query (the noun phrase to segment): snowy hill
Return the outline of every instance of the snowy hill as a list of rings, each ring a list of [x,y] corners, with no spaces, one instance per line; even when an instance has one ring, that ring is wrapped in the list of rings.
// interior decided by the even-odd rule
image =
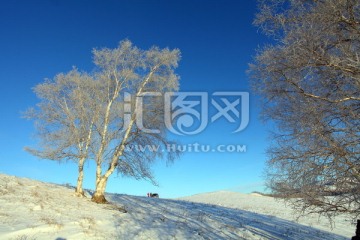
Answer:
[[[37,239],[54,239],[58,240],[83,239],[295,239],[348,239],[353,234],[337,228],[332,232],[328,232],[276,217],[288,218],[289,209],[285,209],[270,198],[227,192],[221,192],[196,195],[179,200],[157,199],[116,194],[108,194],[107,199],[113,204],[100,205],[93,203],[87,198],[75,198],[73,189],[69,187],[46,183],[0,174],[0,239],[28,240]],[[315,227],[324,228],[322,223],[312,225]],[[350,222],[341,223],[348,229]],[[189,202],[191,201],[206,202],[211,204]],[[123,213],[122,209],[126,209],[127,213]]]
[[[271,197],[263,196],[257,193],[249,194],[244,194],[236,192],[222,191],[214,192],[198,194],[180,199],[183,200],[200,203],[212,204],[225,207],[249,211],[255,213],[266,215],[275,216],[279,218],[297,222],[297,223],[340,235],[345,236],[349,239],[355,234],[355,225],[351,225],[351,217],[347,216],[337,216],[334,221],[335,226],[331,227],[328,220],[324,217],[320,217],[316,214],[304,216],[299,218],[298,214],[294,213],[291,208],[282,201]]]

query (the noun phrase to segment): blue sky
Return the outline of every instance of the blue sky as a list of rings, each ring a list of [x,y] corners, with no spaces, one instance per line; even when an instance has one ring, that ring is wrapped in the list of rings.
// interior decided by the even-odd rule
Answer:
[[[34,145],[34,130],[32,122],[21,118],[21,112],[36,104],[37,100],[31,89],[46,78],[52,78],[56,73],[70,71],[73,65],[84,71],[91,71],[93,67],[91,52],[92,48],[116,47],[119,41],[127,38],[140,48],[148,48],[153,45],[181,49],[182,57],[177,73],[181,76],[180,85],[181,91],[198,91],[211,93],[219,91],[250,91],[248,77],[245,72],[257,48],[267,41],[252,24],[256,8],[256,1],[216,0],[157,1],[153,0],[131,1],[38,1],[9,1],[0,2],[0,75],[2,90],[0,97],[1,110],[0,139],[0,172],[23,177],[27,177],[50,182],[75,184],[77,169],[73,163],[60,164],[50,161],[37,159],[23,150],[23,146]],[[244,131],[235,134],[231,133],[235,128],[224,119],[220,119],[206,128],[200,135],[179,137],[182,143],[186,144],[195,142],[215,146],[221,144],[239,144],[248,146],[245,153],[185,153],[169,167],[161,160],[153,168],[160,186],[156,187],[145,181],[138,181],[115,176],[109,180],[107,191],[139,195],[144,195],[148,192],[159,192],[161,197],[176,197],[211,191],[226,190],[249,192],[256,190],[263,190],[262,175],[264,169],[267,134],[266,127],[258,120],[259,110],[254,94],[250,92],[250,123]],[[93,188],[95,179],[93,163],[86,164],[85,188]]]

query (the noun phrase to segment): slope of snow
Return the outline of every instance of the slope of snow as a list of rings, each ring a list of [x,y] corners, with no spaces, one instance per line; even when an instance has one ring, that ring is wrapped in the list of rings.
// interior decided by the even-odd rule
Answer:
[[[295,239],[347,239],[350,235],[340,235],[301,225],[294,222],[267,215],[252,212],[244,210],[215,205],[178,200],[157,199],[116,194],[108,194],[107,198],[112,204],[99,205],[91,202],[89,198],[78,198],[74,196],[74,190],[69,187],[46,183],[0,174],[0,239],[28,240],[37,239],[54,239],[58,240],[85,239]],[[262,206],[266,209],[266,198]],[[198,195],[202,198],[197,200],[204,201],[204,196]],[[273,209],[277,215],[280,210]],[[127,213],[122,212],[125,207]]]
[[[274,216],[291,221],[297,222],[304,225],[313,227],[322,230],[330,232],[350,238],[355,234],[355,226],[352,222],[350,216],[343,215],[335,218],[334,222],[334,226],[331,226],[327,218],[323,217],[320,217],[316,214],[301,216],[293,212],[294,211],[281,200],[255,193],[249,194],[245,194],[236,192],[224,191],[217,191],[219,192],[214,192],[198,194],[192,196],[181,198],[179,199],[200,203],[213,204],[217,206],[221,206],[231,208],[244,210],[260,214]]]

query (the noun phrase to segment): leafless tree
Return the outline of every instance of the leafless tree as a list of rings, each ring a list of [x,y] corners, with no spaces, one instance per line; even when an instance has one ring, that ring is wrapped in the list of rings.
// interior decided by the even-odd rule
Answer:
[[[120,175],[146,179],[156,184],[151,171],[151,164],[158,158],[166,157],[171,162],[179,153],[162,151],[167,144],[174,144],[167,139],[164,120],[164,92],[178,90],[178,77],[174,72],[180,57],[179,50],[160,49],[154,46],[148,50],[144,50],[134,47],[130,41],[124,40],[115,49],[101,48],[93,51],[96,68],[91,74],[79,73],[76,69],[66,74],[59,74],[52,80],[47,81],[35,87],[35,92],[41,100],[37,107],[28,111],[26,116],[36,120],[37,131],[40,142],[40,146],[37,150],[28,148],[31,153],[44,159],[61,160],[71,159],[79,162],[79,172],[77,193],[82,195],[83,166],[86,159],[94,160],[96,164],[96,183],[92,201],[99,203],[106,203],[104,194],[109,177],[117,170]]]
[[[89,156],[89,149],[93,133],[93,125],[98,116],[93,104],[91,104],[93,96],[92,95],[96,89],[93,79],[88,75],[74,69],[67,74],[59,74],[53,79],[37,85],[34,90],[40,101],[36,108],[29,109],[25,114],[26,117],[35,120],[37,132],[37,136],[40,141],[38,149],[26,147],[26,150],[34,155],[44,159],[57,160],[55,161],[73,160],[78,162],[78,177],[76,189],[76,194],[80,196],[84,196],[83,187],[83,181],[84,175],[83,168],[85,161]]]
[[[132,45],[130,41],[122,41],[118,48],[94,50],[94,61],[98,69],[96,78],[100,85],[98,98],[93,100],[102,106],[100,119],[95,123],[95,127],[97,135],[95,143],[92,148],[97,166],[96,171],[96,188],[92,200],[98,203],[106,202],[104,195],[107,182],[111,174],[116,170],[122,174],[137,178],[144,178],[154,182],[150,169],[151,163],[158,157],[162,157],[166,153],[169,160],[173,159],[178,154],[174,152],[152,151],[152,149],[146,149],[146,146],[153,145],[163,146],[170,142],[166,139],[163,113],[164,109],[161,96],[151,96],[147,98],[143,95],[148,92],[154,92],[160,94],[166,91],[173,91],[178,89],[178,76],[174,74],[174,70],[177,66],[180,55],[179,50],[160,49],[156,47],[146,50],[142,50]],[[146,131],[149,127],[159,131]]]
[[[272,135],[272,143],[268,151],[268,168],[266,172],[268,186],[274,193],[289,199],[295,208],[307,213],[316,212],[330,217],[342,213],[349,213],[356,217],[360,214],[360,58],[360,2],[356,0],[270,0],[259,2],[259,11],[254,22],[264,33],[272,39],[272,43],[259,51],[250,67],[250,72],[254,88],[262,98],[264,119],[269,120],[276,126]]]

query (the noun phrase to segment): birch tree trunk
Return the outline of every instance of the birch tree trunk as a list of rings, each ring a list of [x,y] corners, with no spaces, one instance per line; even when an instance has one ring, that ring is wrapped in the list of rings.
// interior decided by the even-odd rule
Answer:
[[[92,198],[92,201],[98,203],[106,203],[107,201],[104,196],[106,187],[107,181],[109,177],[115,170],[120,157],[121,157],[125,148],[124,147],[127,141],[130,136],[131,130],[135,122],[136,116],[136,108],[135,110],[132,114],[132,116],[129,124],[127,128],[124,136],[122,140],[120,145],[118,145],[114,153],[110,164],[108,169],[103,176],[99,176],[101,175],[101,163],[98,162],[97,166],[96,179],[96,187],[95,192]],[[136,94],[137,96],[141,94],[142,94],[144,88],[151,78],[156,70],[157,70],[158,66],[155,66],[151,71],[146,78],[142,83]]]
[[[76,190],[75,189],[76,196],[82,197],[86,195],[84,195],[83,186],[83,182],[84,176],[83,167],[85,160],[84,156],[83,158],[80,159],[78,165],[78,174]]]
[[[108,178],[104,176],[102,177],[100,177],[100,178],[97,182],[95,191],[92,197],[92,201],[98,203],[107,203],[107,201],[104,194],[105,192],[106,187]]]
[[[89,130],[85,144],[84,150],[82,147],[79,147],[79,151],[86,155],[84,155],[84,156],[79,159],[78,166],[78,173],[77,184],[75,192],[76,196],[82,197],[86,195],[84,195],[83,187],[84,173],[83,169],[86,158],[85,156],[88,156],[89,147],[91,140],[93,131],[92,130],[93,125],[94,121],[94,116],[89,127]]]

